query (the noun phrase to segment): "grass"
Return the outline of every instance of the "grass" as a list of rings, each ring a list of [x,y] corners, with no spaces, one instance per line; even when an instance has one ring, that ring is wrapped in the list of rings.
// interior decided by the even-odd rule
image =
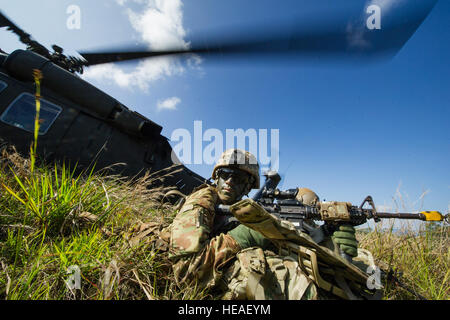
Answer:
[[[75,168],[53,166],[47,167],[23,158],[12,149],[3,149],[0,164],[0,299],[80,299],[84,300],[117,299],[211,299],[209,295],[198,288],[175,284],[166,255],[159,252],[154,241],[131,242],[141,226],[158,230],[170,223],[177,211],[168,203],[161,205],[161,199],[170,188],[147,189],[157,175],[146,175],[140,179],[126,180],[121,177],[89,172],[76,175]],[[407,228],[401,233],[395,233],[392,228],[376,227],[374,231],[357,233],[361,247],[368,249],[372,252],[376,261],[384,268],[402,272],[401,280],[410,288],[426,298],[448,300],[450,296],[450,275],[449,228],[437,227],[424,229],[419,235]],[[385,299],[418,299],[415,295],[398,286],[387,284],[385,290]],[[71,270],[80,273],[80,289],[71,286]]]
[[[385,299],[416,299],[420,298],[434,300],[450,300],[450,226],[441,222],[422,222],[392,219],[382,221],[376,225],[373,231],[359,232],[358,237],[361,246],[371,251],[377,264],[384,270],[391,270],[401,276],[401,281],[406,285],[407,289],[389,282],[385,288]],[[384,206],[387,211],[396,212],[416,212],[424,210],[424,198],[430,190],[424,190],[417,200],[412,201],[406,193],[402,192],[400,183],[392,199],[392,206]]]
[[[374,231],[357,234],[361,247],[369,250],[373,254],[376,264],[386,271],[391,269],[399,275],[402,281],[410,290],[406,290],[399,286],[389,282],[385,286],[385,299],[395,300],[416,299],[420,297],[432,300],[450,300],[450,227],[438,224],[431,228],[424,222],[418,231],[406,223],[401,230],[394,232],[391,224],[388,228],[376,227]]]
[[[147,175],[137,180],[125,180],[117,176],[108,176],[86,172],[76,176],[74,168],[55,166],[51,168],[35,164],[21,157],[13,150],[3,150],[0,165],[1,196],[0,201],[0,299],[174,299],[203,297],[193,288],[175,288],[165,256],[152,249],[149,243],[131,247],[129,239],[137,225],[150,221],[160,226],[168,225],[173,217],[174,211],[168,203],[161,206],[160,199],[170,188],[147,189],[156,176]],[[71,291],[66,282],[71,276],[67,271],[77,267],[81,277],[81,289]]]

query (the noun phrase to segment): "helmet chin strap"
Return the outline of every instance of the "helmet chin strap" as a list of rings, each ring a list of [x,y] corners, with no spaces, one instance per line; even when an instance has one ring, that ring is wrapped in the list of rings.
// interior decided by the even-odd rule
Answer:
[[[250,183],[247,183],[246,189],[244,193],[245,196],[248,196],[249,193],[252,189],[252,182],[248,182]],[[242,197],[241,198],[242,200]]]

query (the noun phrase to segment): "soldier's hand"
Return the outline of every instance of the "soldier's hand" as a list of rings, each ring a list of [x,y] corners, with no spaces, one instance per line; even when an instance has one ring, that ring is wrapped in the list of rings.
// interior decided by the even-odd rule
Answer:
[[[355,228],[350,225],[340,225],[337,229],[332,236],[333,241],[337,243],[343,252],[347,254],[352,257],[357,257],[357,250],[358,244],[355,233]]]
[[[259,247],[263,249],[267,248],[271,243],[271,241],[263,236],[262,234],[244,225],[241,224],[227,233],[240,245],[241,249],[252,247]]]
[[[241,200],[230,206],[230,211],[240,222],[245,223],[257,223],[268,219],[269,214],[256,202],[249,198],[247,199]]]

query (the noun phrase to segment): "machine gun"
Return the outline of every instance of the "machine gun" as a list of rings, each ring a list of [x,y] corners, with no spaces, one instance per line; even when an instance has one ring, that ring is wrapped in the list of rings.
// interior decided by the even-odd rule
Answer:
[[[445,221],[449,224],[449,214],[444,216],[438,211],[424,211],[417,213],[399,213],[377,212],[374,202],[371,196],[367,196],[359,207],[355,206],[348,202],[328,201],[318,203],[317,206],[308,206],[297,200],[298,189],[290,189],[285,191],[281,191],[276,188],[281,179],[278,173],[274,171],[269,171],[264,174],[266,179],[264,184],[252,198],[255,201],[268,212],[275,215],[281,219],[290,221],[299,229],[308,233],[318,242],[322,240],[324,235],[331,234],[338,224],[349,224],[356,226],[366,223],[370,218],[377,222],[384,218],[411,219],[426,221]],[[220,215],[231,216],[229,206],[224,205],[220,205],[216,208],[216,212]],[[320,231],[306,223],[304,223],[309,220],[324,221],[325,224]],[[371,208],[363,208],[367,203]]]

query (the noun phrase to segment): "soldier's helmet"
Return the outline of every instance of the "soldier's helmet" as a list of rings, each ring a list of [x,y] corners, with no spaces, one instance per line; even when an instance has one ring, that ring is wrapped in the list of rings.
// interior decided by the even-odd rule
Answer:
[[[307,188],[298,188],[298,191],[296,196],[296,200],[301,202],[305,205],[310,206],[316,206],[319,202],[319,198],[316,193],[311,190]]]
[[[215,180],[217,179],[217,170],[221,168],[236,168],[244,171],[250,174],[253,178],[252,189],[256,189],[259,188],[260,182],[259,170],[259,166],[256,157],[252,154],[250,152],[239,149],[229,149],[224,151],[215,166],[212,173],[212,179]]]

